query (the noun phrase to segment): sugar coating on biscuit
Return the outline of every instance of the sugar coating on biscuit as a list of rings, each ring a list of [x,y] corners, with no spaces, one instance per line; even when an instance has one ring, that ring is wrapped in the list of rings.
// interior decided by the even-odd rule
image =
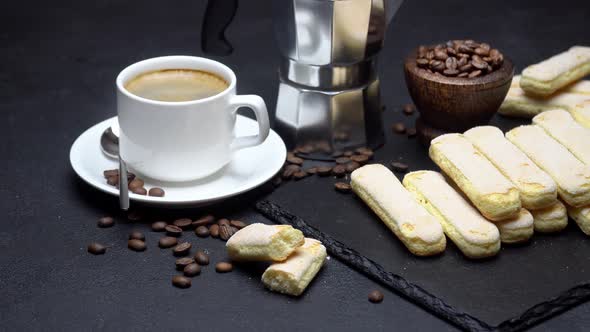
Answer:
[[[408,173],[404,178],[403,183],[414,196],[418,202],[440,221],[446,234],[466,256],[473,258],[479,258],[492,256],[496,254],[500,248],[500,236],[497,227],[486,219],[460,194],[451,187],[440,173],[432,171],[419,171]]]
[[[504,219],[516,215],[521,207],[518,189],[480,152],[461,134],[445,134],[432,140],[429,152],[431,158],[456,184],[468,197],[471,201],[486,218],[494,220]]]
[[[536,210],[530,210],[529,212],[532,214],[534,222],[534,228],[536,232],[549,233],[554,232],[558,232],[562,230],[567,226],[568,222],[568,217],[566,208],[564,204],[557,200],[555,203],[545,208]]]
[[[568,214],[576,223],[579,227],[586,235],[590,235],[590,205],[581,207],[574,207],[567,205]]]
[[[516,217],[511,218],[501,221],[494,222],[500,231],[501,241],[504,243],[517,243],[526,241],[531,238],[534,232],[534,220],[532,215],[527,209],[521,209]]]
[[[232,260],[241,261],[283,261],[305,241],[302,232],[289,225],[267,225],[260,223],[254,223],[238,231],[227,241],[226,246],[228,254]]]
[[[505,176],[519,189],[522,206],[528,209],[539,209],[554,204],[557,200],[557,186],[551,177],[542,170],[519,149],[513,144],[505,138],[503,132],[496,127],[490,126],[481,126],[472,128],[464,133],[465,137]]]
[[[417,255],[433,255],[445,251],[446,241],[442,227],[436,218],[429,213],[419,204],[413,198],[391,171],[381,164],[365,165],[351,173],[351,185],[355,193],[367,204],[407,247],[413,253]]]
[[[572,116],[567,111],[561,110],[550,110],[533,117],[533,124],[537,125],[544,129],[548,134],[564,146],[581,161],[590,166],[590,128],[584,127],[574,120]]]
[[[572,154],[566,148],[551,137],[541,128],[535,125],[529,125],[515,128],[506,133],[506,137],[526,154],[542,169],[550,175],[557,184],[559,196],[570,205],[575,206],[580,206],[590,204],[590,166],[585,165]]]
[[[271,264],[262,275],[262,281],[266,287],[273,291],[296,296],[301,295],[323,265],[327,256],[326,248],[318,241],[314,239],[305,238],[304,244],[296,249],[285,261]]]

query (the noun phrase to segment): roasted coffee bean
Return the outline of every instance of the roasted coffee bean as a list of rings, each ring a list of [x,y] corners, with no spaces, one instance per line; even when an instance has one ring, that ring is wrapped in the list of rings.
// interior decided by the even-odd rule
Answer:
[[[401,134],[405,133],[406,129],[404,123],[399,122],[392,124],[392,128],[393,132],[400,134]]]
[[[447,47],[446,50],[447,54],[450,55],[455,56],[457,55],[457,51],[453,48],[451,47]]]
[[[369,157],[366,155],[355,155],[351,157],[351,160],[358,163],[362,165],[366,163],[368,161]]]
[[[139,231],[132,231],[129,236],[129,239],[136,239],[141,241],[145,241],[145,235]]]
[[[216,264],[215,268],[217,273],[225,273],[230,272],[233,270],[233,266],[231,263],[225,262],[220,262]]]
[[[144,181],[138,178],[136,178],[134,179],[128,183],[128,187],[131,191],[132,190],[136,188],[140,188],[144,186]]]
[[[219,239],[220,237],[223,241],[227,241],[231,236],[232,235],[230,226],[223,224],[225,225],[220,225],[219,230]]]
[[[230,225],[237,228],[237,229],[241,229],[247,226],[247,224],[239,220],[231,220],[230,223]]]
[[[225,225],[229,226],[230,224],[229,220],[225,218],[221,218],[223,219],[219,219],[217,223],[219,224],[219,226]]]
[[[348,173],[352,173],[355,170],[361,167],[361,166],[358,162],[354,162],[354,161],[345,165],[347,174]]]
[[[195,227],[203,226],[207,226],[214,223],[215,221],[215,217],[212,215],[206,215],[192,222],[192,226]]]
[[[128,240],[128,248],[134,251],[136,251],[138,252],[146,250],[147,247],[144,241],[137,239],[132,239]]]
[[[403,107],[403,113],[407,115],[410,115],[414,113],[415,109],[414,105],[412,104],[405,104]]]
[[[373,150],[369,149],[371,148],[364,147],[360,147],[355,150],[356,153],[360,155],[373,156]]]
[[[116,176],[109,176],[107,179],[107,184],[113,186],[118,187],[119,182],[119,178],[118,175]]]
[[[195,261],[193,258],[187,257],[184,257],[176,259],[175,263],[176,267],[177,270],[181,271],[188,265],[195,263]]]
[[[464,65],[460,67],[459,66],[459,71],[463,73],[464,72],[469,72],[473,69],[473,65],[470,63],[468,63]]]
[[[424,57],[426,56],[426,52],[428,51],[426,47],[424,46],[419,46],[418,51],[418,57]]]
[[[476,70],[469,73],[468,77],[471,78],[477,77],[481,75],[482,73],[482,71],[480,70]]]
[[[456,76],[461,78],[468,77],[468,74],[470,73],[464,72],[463,72],[458,75]]]
[[[457,76],[459,73],[459,71],[455,69],[445,69],[443,73],[447,76]]]
[[[368,300],[373,303],[379,303],[383,301],[384,297],[383,293],[377,290],[373,290],[368,296]]]
[[[454,57],[448,57],[445,62],[445,65],[447,69],[455,70],[457,67],[457,59]]]
[[[153,223],[152,222],[151,227],[152,231],[157,232],[164,232],[167,225],[168,224],[164,221],[157,221]]]
[[[430,68],[434,71],[440,72],[444,70],[445,68],[445,63],[441,61],[434,61],[430,64]]]
[[[192,220],[188,218],[181,218],[173,221],[173,225],[185,230],[191,227],[192,225]]]
[[[434,51],[428,51],[426,54],[426,59],[431,60],[434,58]]]
[[[210,232],[207,226],[200,226],[195,229],[195,233],[198,237],[202,237],[203,238],[208,237],[210,234]]]
[[[458,46],[457,51],[460,53],[464,53],[469,54],[473,53],[474,49],[464,44],[462,44]]]
[[[282,183],[282,178],[280,176],[276,176],[272,179],[272,183],[275,188],[280,186]]]
[[[323,177],[328,176],[332,173],[332,167],[326,166],[320,166],[322,167],[318,167],[317,173],[318,175]]]
[[[458,61],[457,60],[457,64],[459,68],[463,66],[464,66],[469,63],[468,57],[460,57]]]
[[[191,286],[191,279],[181,275],[177,275],[172,278],[172,284],[176,287],[184,289],[192,287]]]
[[[115,222],[113,218],[111,217],[103,217],[99,219],[97,223],[97,226],[101,228],[106,228],[114,226]]]
[[[141,187],[137,188],[130,189],[132,193],[145,196],[146,194],[147,196],[147,190],[145,188]]]
[[[199,250],[195,253],[194,258],[194,260],[200,265],[208,265],[209,263],[209,257],[203,250]]]
[[[164,197],[165,195],[165,191],[161,188],[155,187],[150,189],[149,188],[148,194],[149,196],[158,197]]]
[[[197,264],[195,262],[184,267],[183,272],[184,276],[189,277],[193,277],[199,275],[201,271],[201,267]]]
[[[343,156],[348,157],[352,156],[354,153],[353,151],[345,151],[343,154]]]
[[[219,237],[219,226],[218,224],[214,224],[209,227],[210,235],[210,236],[215,238]]]
[[[348,193],[351,191],[351,187],[350,184],[343,182],[336,182],[334,185],[336,191],[343,193]]]
[[[298,180],[300,180],[308,176],[307,172],[303,171],[305,170],[301,170],[299,171],[294,173],[293,175],[293,179]]]
[[[300,171],[300,166],[296,165],[287,165],[283,170],[282,174],[281,175],[283,179],[287,180],[291,178],[296,172]]]
[[[392,162],[391,165],[392,169],[396,172],[400,172],[403,173],[407,172],[409,168],[407,164],[400,162]]]
[[[338,158],[334,161],[338,164],[345,164],[350,162],[351,161],[350,158],[346,157],[341,157],[339,158]]]
[[[308,174],[312,175],[317,173],[317,167],[312,167],[310,168],[309,168],[305,170]]]
[[[180,237],[181,236],[183,231],[180,227],[173,225],[166,225],[165,228],[167,235],[176,237]]]
[[[408,137],[409,138],[413,138],[415,137],[417,133],[415,128],[408,128],[406,131],[406,133]]]
[[[177,245],[178,241],[176,237],[170,237],[166,236],[168,237],[163,237],[160,239],[158,244],[160,248],[169,248]]]
[[[117,169],[109,169],[111,170],[107,170],[103,171],[103,174],[104,178],[108,178],[114,176],[118,177],[119,175],[119,170]]]
[[[476,57],[472,58],[471,64],[476,68],[479,69],[484,69],[488,67],[488,64],[480,58],[474,58]]]
[[[288,156],[286,161],[292,164],[298,165],[302,165],[304,160],[303,159],[296,156]]]
[[[240,230],[236,227],[232,226],[230,226],[231,232],[231,236],[232,236],[237,232]]]
[[[306,144],[308,145],[305,145],[301,146],[296,149],[298,153],[307,154],[312,153],[314,149],[312,145]]]
[[[417,65],[420,67],[427,67],[429,63],[429,60],[428,60],[424,58],[420,58],[418,59],[417,60]]]
[[[435,50],[435,59],[442,61],[443,61],[447,60],[448,56],[445,47],[445,49],[444,51],[440,49]]]
[[[183,242],[181,243],[176,245],[173,249],[173,254],[176,256],[184,256],[188,254],[192,246],[191,243],[187,242]]]
[[[103,245],[95,242],[90,244],[89,244],[87,248],[88,252],[94,255],[101,255],[105,253],[107,248]]]
[[[341,177],[345,176],[346,172],[346,167],[343,165],[337,165],[333,168],[332,169],[332,174],[337,177]],[[366,159],[366,156],[357,156],[359,157],[365,157]],[[355,157],[357,157],[356,156],[352,156]]]
[[[485,56],[489,55],[489,49],[487,50],[483,48],[479,47],[474,50],[474,53],[480,56]]]

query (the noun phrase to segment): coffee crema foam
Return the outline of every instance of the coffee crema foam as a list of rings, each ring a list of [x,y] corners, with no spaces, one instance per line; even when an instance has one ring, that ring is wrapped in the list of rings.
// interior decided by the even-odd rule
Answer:
[[[192,101],[210,97],[222,92],[229,87],[229,84],[222,78],[215,74],[206,71],[187,69],[168,69],[149,72],[139,75],[124,84],[126,90],[135,95],[144,98],[159,101],[173,102]]]

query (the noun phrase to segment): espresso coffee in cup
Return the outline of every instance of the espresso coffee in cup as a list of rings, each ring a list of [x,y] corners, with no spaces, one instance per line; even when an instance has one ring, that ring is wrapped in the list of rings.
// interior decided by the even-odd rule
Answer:
[[[181,69],[165,69],[144,73],[137,76],[132,79],[125,84],[125,88],[131,93],[140,97],[156,101],[175,102],[190,101],[202,99],[216,95],[228,88],[229,84],[222,78],[215,74],[201,70]]]

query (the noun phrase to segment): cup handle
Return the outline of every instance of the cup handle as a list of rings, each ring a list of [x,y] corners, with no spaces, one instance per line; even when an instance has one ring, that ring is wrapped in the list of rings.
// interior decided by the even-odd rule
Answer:
[[[270,130],[269,118],[266,105],[264,101],[260,96],[254,95],[236,95],[230,98],[230,107],[234,113],[241,107],[249,107],[254,113],[259,126],[259,133],[256,135],[243,136],[239,137],[235,137],[231,145],[232,152],[233,151],[258,145],[264,142],[268,135]]]

